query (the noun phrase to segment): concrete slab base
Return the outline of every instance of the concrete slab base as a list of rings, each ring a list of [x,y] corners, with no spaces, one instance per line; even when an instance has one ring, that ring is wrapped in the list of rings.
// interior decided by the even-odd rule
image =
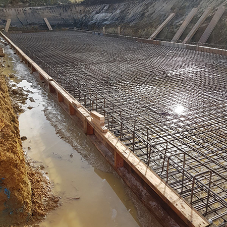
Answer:
[[[76,119],[77,117],[85,133],[92,136],[92,138],[96,137],[103,149],[102,152],[108,152],[110,156],[115,156],[109,161],[126,182],[131,182],[130,178],[134,177],[139,184],[137,183],[142,190],[144,190],[152,197],[156,196],[159,202],[162,215],[159,217],[161,221],[165,220],[165,226],[191,226],[198,227],[196,226],[204,227],[209,225],[209,222],[192,207],[188,204],[172,189],[164,182],[149,168],[130,150],[116,137],[109,131],[103,129],[104,116],[94,111],[90,113],[85,107],[81,106],[77,107],[78,101],[73,97],[57,83],[31,59],[5,36],[2,32],[1,34],[12,46],[12,48],[19,52],[23,59],[37,71],[37,74],[42,81],[47,84],[50,92],[52,94],[56,97],[59,103],[69,114],[72,113],[72,117]],[[151,208],[144,197],[142,197],[146,206]],[[136,192],[141,197],[141,193],[137,188]],[[167,214],[168,219],[164,219],[165,214]],[[152,212],[155,211],[154,206]]]

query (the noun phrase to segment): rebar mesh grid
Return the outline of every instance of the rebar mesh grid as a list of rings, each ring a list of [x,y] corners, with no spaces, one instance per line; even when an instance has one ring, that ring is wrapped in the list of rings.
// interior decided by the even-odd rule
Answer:
[[[192,205],[216,226],[224,226],[227,222],[227,115],[227,58],[224,56],[190,50],[139,43],[124,39],[71,31],[71,32],[28,33],[20,34],[8,34],[9,38],[82,104],[89,110],[95,110],[104,115],[106,119],[106,126],[146,164],[152,169],[187,201]]]

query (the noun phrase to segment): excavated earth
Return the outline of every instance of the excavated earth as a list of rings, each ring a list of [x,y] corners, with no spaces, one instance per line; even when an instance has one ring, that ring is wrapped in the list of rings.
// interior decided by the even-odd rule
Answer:
[[[198,8],[198,12],[186,28],[179,40],[181,43],[188,34],[208,7],[212,8],[211,12],[192,38],[191,43],[197,43],[216,12],[219,6],[226,6],[227,0],[198,0],[194,1],[188,0],[139,0],[105,1],[107,4],[100,4],[100,1],[92,0],[93,1],[86,0],[80,4],[59,5],[53,6],[32,7],[2,8],[0,6],[0,28],[4,28],[6,23],[7,19],[11,18],[10,32],[18,32],[30,30],[46,30],[47,28],[44,22],[43,18],[47,18],[54,30],[62,27],[93,30],[102,32],[103,25],[107,33],[117,33],[117,27],[121,26],[121,35],[149,38],[158,27],[171,13],[175,13],[174,17],[162,31],[158,35],[155,39],[171,41],[177,31],[187,16],[193,8]],[[225,38],[227,34],[226,23],[227,25],[227,13],[226,9],[217,25],[206,43],[221,48],[226,48],[227,43]]]
[[[31,224],[44,218],[48,211],[57,207],[59,203],[59,198],[54,196],[51,191],[51,185],[48,179],[45,175],[43,171],[33,165],[31,160],[25,157],[24,152],[22,149],[22,140],[26,140],[25,136],[20,138],[19,125],[17,115],[22,109],[18,102],[23,103],[27,98],[22,89],[18,89],[14,87],[7,87],[9,84],[5,76],[1,74],[0,77],[0,226],[11,226],[9,225],[25,226],[25,224]]]

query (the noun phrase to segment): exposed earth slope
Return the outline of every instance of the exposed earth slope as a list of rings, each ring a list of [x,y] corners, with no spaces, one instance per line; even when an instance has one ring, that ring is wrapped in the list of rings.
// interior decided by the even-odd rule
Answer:
[[[28,178],[27,169],[25,162],[24,151],[23,153],[21,142],[19,130],[19,124],[16,116],[12,107],[10,98],[8,92],[7,86],[5,82],[5,78],[2,76],[0,76],[0,202],[0,223],[13,224],[27,220],[31,215],[31,194],[32,194],[30,182]]]
[[[92,30],[95,29],[101,31],[103,26],[106,26],[106,32],[111,33],[116,33],[119,25],[121,26],[121,34],[126,35],[148,38],[165,19],[172,13],[176,14],[174,17],[157,37],[157,39],[166,40],[171,40],[188,14],[190,13],[193,8],[198,7],[198,11],[180,38],[180,40],[183,40],[201,16],[207,7],[212,7],[211,13],[201,26],[198,31],[193,37],[191,42],[198,42],[203,33],[208,25],[217,9],[218,6],[226,4],[227,0],[198,0],[194,1],[184,0],[157,0],[127,1],[122,2],[99,4],[100,2],[88,0],[79,4],[60,5],[56,6],[17,8],[0,8],[0,25],[3,29],[7,19],[11,18],[11,30],[20,29],[18,30],[37,29],[47,29],[42,18],[46,17],[54,29],[58,27],[73,27]],[[208,40],[208,43],[218,45],[225,47],[227,44],[225,37],[227,36],[227,10],[226,10]]]

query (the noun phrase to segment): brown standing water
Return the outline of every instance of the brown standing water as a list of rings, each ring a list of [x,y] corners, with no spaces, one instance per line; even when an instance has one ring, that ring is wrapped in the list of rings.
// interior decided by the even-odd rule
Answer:
[[[59,227],[89,227],[93,226],[102,227],[116,227],[120,226],[129,227],[140,226],[159,227],[160,225],[156,220],[137,199],[109,165],[99,152],[84,134],[82,130],[73,122],[69,116],[47,92],[45,87],[35,79],[38,75],[32,75],[24,64],[19,62],[19,58],[8,47],[5,52],[8,54],[7,61],[11,67],[6,69],[5,74],[16,73],[16,78],[11,82],[22,88],[28,93],[28,98],[24,106],[25,112],[20,114],[19,119],[21,137],[26,135],[27,139],[23,143],[23,149],[27,152],[28,156],[34,160],[34,164],[47,172],[50,179],[54,187],[54,193],[60,197],[61,206],[47,215],[46,219],[39,224],[40,227],[48,227],[52,226]]]

